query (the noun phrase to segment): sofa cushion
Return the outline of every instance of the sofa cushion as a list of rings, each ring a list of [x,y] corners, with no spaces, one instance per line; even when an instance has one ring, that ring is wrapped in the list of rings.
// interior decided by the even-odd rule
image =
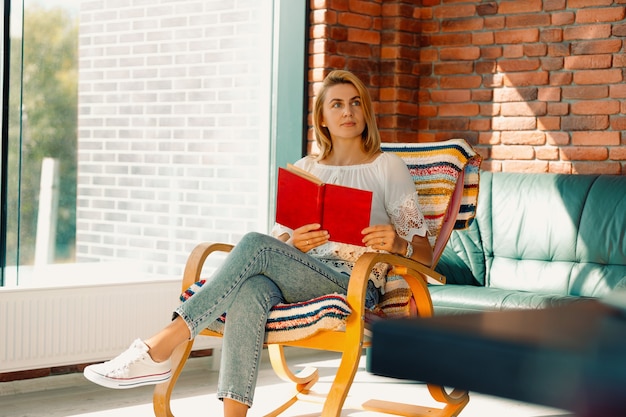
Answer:
[[[626,275],[626,176],[601,175],[597,177],[589,191],[581,217],[579,227],[579,231],[576,242],[576,258],[578,262],[571,275],[570,286],[570,293],[575,294],[598,296],[606,294],[607,290],[614,288]]]
[[[435,314],[457,314],[486,311],[494,311],[514,309],[531,309],[552,307],[581,300],[586,298],[575,296],[537,293],[503,289],[461,285],[448,285],[444,286],[430,286],[431,297],[433,302]]]
[[[626,274],[626,204],[626,176],[505,173],[480,172],[480,191],[475,222],[468,231],[454,231],[438,267],[439,271],[445,274],[449,283],[476,284],[484,283],[487,287],[555,295],[600,296],[607,294]],[[470,270],[474,279],[468,276]]]

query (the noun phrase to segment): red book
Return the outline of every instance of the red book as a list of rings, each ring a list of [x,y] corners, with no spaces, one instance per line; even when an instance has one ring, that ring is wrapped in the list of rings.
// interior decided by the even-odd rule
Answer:
[[[293,230],[307,224],[317,223],[321,224],[321,229],[329,232],[331,241],[363,246],[361,230],[369,226],[373,192],[339,185],[324,183],[319,179],[306,171],[289,164],[286,168],[279,168],[276,213],[276,222]]]

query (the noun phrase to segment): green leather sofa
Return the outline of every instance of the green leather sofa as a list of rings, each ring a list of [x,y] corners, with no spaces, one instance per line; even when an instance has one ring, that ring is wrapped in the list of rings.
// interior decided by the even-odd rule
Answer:
[[[436,314],[453,314],[480,311],[548,307],[589,297],[603,297],[615,288],[626,286],[626,176],[517,173],[494,173],[481,171],[476,218],[467,230],[454,231],[436,269],[447,277],[447,285],[430,287]]]

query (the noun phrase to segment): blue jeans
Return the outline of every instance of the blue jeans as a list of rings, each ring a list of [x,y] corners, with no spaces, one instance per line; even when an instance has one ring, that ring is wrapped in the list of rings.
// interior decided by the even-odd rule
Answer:
[[[270,236],[253,232],[245,235],[229,254],[221,266],[200,290],[174,311],[186,322],[193,338],[203,329],[210,326],[222,313],[228,312],[224,331],[222,359],[218,384],[218,399],[230,398],[251,406],[258,373],[258,368],[264,341],[266,319],[271,308],[281,302],[297,302],[332,293],[346,294],[349,276],[333,269],[316,259]]]

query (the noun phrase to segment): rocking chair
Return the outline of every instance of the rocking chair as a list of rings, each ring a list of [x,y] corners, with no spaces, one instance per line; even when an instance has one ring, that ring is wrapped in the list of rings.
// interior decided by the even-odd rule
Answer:
[[[406,163],[414,179],[434,250],[432,268],[400,256],[384,253],[367,253],[361,256],[354,266],[346,296],[334,294],[302,303],[277,305],[271,311],[266,328],[266,342],[272,366],[279,377],[294,384],[293,395],[266,416],[278,416],[303,396],[310,394],[319,377],[317,369],[310,367],[295,374],[289,369],[284,353],[285,346],[340,352],[341,360],[334,380],[325,400],[321,414],[326,417],[339,416],[358,368],[363,349],[367,348],[365,296],[370,271],[375,264],[381,262],[393,265],[379,308],[388,317],[405,317],[412,314],[425,317],[434,315],[427,283],[445,284],[445,277],[433,270],[453,230],[468,227],[474,216],[478,190],[478,171],[481,159],[464,140],[453,139],[441,142],[416,144],[383,144],[383,151],[397,153]],[[431,408],[373,400],[362,405],[366,409],[399,415],[450,417],[458,415],[470,399],[466,391],[454,390],[449,394],[444,387],[428,384],[429,393],[437,401],[443,404],[443,408]],[[202,283],[201,271],[207,257],[215,252],[229,252],[234,245],[219,243],[202,243],[194,248],[187,260],[182,283],[182,300],[192,295]],[[153,398],[153,407],[156,417],[173,417],[169,399],[192,348],[193,340],[178,346],[172,357],[173,374],[170,380],[155,387]],[[205,329],[201,334],[220,337],[219,331]]]

